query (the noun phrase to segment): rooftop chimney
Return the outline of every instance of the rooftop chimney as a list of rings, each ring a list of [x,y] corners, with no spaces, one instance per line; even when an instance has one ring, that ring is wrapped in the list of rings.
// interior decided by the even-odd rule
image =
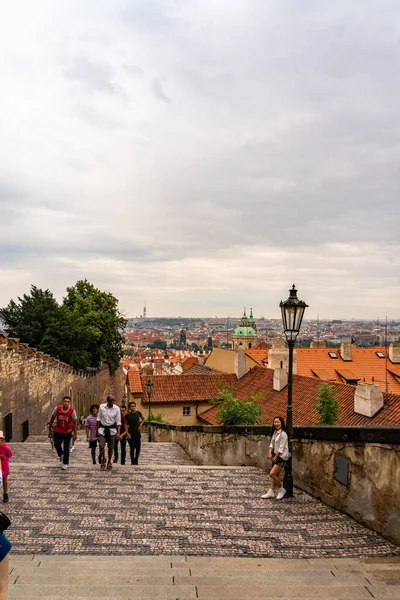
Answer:
[[[286,369],[282,368],[283,363],[281,361],[281,365],[280,367],[275,369],[274,371],[273,382],[273,390],[279,392],[284,388],[285,388],[288,382],[288,374]]]
[[[310,344],[310,348],[326,348],[326,341],[324,340],[313,340]]]
[[[371,418],[384,407],[384,403],[383,392],[379,386],[372,384],[362,383],[358,383],[356,387],[354,399],[354,408],[355,412],[364,416]]]
[[[240,345],[236,347],[235,352],[235,372],[238,379],[245,375],[246,371],[246,364],[245,349],[243,345]]]
[[[340,353],[342,360],[347,361],[352,361],[352,345],[351,341],[347,342],[342,342],[340,348]]]
[[[396,342],[397,343],[391,343],[389,346],[389,358],[392,363],[400,363],[400,343]]]

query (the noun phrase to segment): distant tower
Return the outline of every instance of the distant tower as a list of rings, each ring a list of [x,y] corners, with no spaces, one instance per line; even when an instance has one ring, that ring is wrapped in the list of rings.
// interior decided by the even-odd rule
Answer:
[[[179,346],[180,350],[182,350],[186,349],[187,346],[186,333],[184,329],[182,329],[180,333],[180,339]]]
[[[146,304],[146,300],[144,301],[143,314],[143,319],[146,319],[147,317],[147,311]]]
[[[208,336],[207,345],[206,344],[207,351],[211,351],[213,347],[213,343],[212,338],[211,336]]]
[[[244,313],[240,323],[238,327],[234,331],[232,335],[233,347],[235,349],[242,345],[246,349],[252,348],[257,342],[257,334],[255,321],[251,309],[251,313],[249,318],[247,317],[246,312],[246,308],[244,308]]]

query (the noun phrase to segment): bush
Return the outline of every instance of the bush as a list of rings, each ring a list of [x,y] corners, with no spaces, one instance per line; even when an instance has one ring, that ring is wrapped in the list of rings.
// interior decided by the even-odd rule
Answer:
[[[162,423],[166,423],[163,418],[164,417],[164,413],[159,413],[153,414],[150,410],[150,419],[148,415],[146,420],[148,423],[149,419],[150,421],[154,421]]]
[[[319,415],[319,424],[324,425],[334,425],[339,418],[340,412],[340,404],[334,389],[330,384],[323,382],[318,389],[318,395],[316,404],[313,406]]]
[[[250,396],[245,400],[240,400],[234,396],[233,392],[228,388],[224,388],[219,393],[219,398],[211,402],[219,408],[217,415],[217,422],[226,426],[249,426],[265,424],[265,420],[261,417],[262,409],[262,405],[254,401],[258,397],[265,397],[265,394],[260,393],[255,395]]]

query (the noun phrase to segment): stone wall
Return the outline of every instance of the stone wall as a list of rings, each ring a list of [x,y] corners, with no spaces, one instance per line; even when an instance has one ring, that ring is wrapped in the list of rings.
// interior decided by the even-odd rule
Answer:
[[[293,448],[293,470],[295,485],[321,499],[324,503],[343,511],[400,546],[400,428],[322,427],[296,427]],[[257,466],[263,469],[270,465],[267,459],[269,440],[269,428],[261,427],[240,428],[236,427],[225,430],[221,427],[201,426],[176,426],[152,423],[153,440],[163,442],[172,441],[180,444],[197,465],[236,465]],[[333,476],[338,466],[343,467],[348,480],[342,483]],[[343,474],[336,472],[336,478],[343,478]]]
[[[26,345],[0,334],[0,428],[13,434],[10,441],[22,441],[27,433],[27,423],[29,428],[29,435],[40,435],[43,431],[53,407],[58,404],[64,395],[71,395],[72,405],[76,408],[78,416],[87,415],[90,404],[103,401],[107,393],[113,393],[117,399],[122,398],[124,391],[124,382],[122,371],[118,371],[112,378],[107,368],[95,374],[73,369],[68,365],[34,350]]]

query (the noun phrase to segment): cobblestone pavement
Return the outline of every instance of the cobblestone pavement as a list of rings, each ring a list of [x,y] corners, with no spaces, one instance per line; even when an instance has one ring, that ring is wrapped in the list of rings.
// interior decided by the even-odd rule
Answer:
[[[255,468],[212,468],[196,467],[179,446],[172,444],[143,444],[140,466],[117,465],[109,472],[91,464],[87,444],[79,442],[73,454],[69,470],[64,472],[48,443],[11,444],[15,456],[11,459],[10,501],[6,511],[14,521],[9,533],[15,554],[167,555],[296,558],[331,557],[376,557],[400,555],[400,549],[343,514],[328,507],[297,489],[295,497],[281,501],[260,499],[266,487],[266,474]]]

